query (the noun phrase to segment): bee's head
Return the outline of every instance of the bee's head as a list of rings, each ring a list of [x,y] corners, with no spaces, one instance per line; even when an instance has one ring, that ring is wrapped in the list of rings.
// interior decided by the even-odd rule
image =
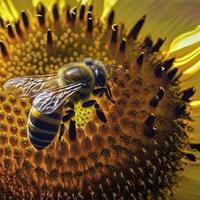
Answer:
[[[101,61],[95,60],[94,61],[90,58],[85,58],[84,61],[85,64],[91,68],[94,74],[95,78],[96,85],[100,86],[102,87],[106,85],[107,78],[106,77],[106,70],[104,65]]]

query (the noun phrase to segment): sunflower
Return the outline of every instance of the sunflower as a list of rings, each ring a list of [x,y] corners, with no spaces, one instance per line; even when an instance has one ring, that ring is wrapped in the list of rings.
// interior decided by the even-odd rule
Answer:
[[[198,1],[171,1],[167,2],[147,1],[125,1],[116,0],[110,1],[47,1],[5,0],[0,3],[0,98],[0,199],[148,199],[199,199],[199,155],[200,147],[198,118],[200,104],[198,87],[200,30],[199,25],[198,9],[200,5]],[[90,99],[98,102],[98,107],[87,106],[81,101],[75,102],[75,114],[73,118],[75,129],[74,134],[75,138],[70,137],[71,131],[68,120],[63,120],[62,135],[57,134],[55,138],[48,147],[43,150],[36,150],[27,137],[27,126],[29,113],[32,106],[32,99],[24,99],[3,90],[3,84],[11,78],[29,75],[44,75],[57,72],[61,67],[73,62],[81,62],[88,57],[94,60],[98,60],[105,64],[106,69],[110,76],[107,81],[110,88],[111,101],[106,93],[91,94]],[[63,115],[68,112],[68,105],[63,108]]]

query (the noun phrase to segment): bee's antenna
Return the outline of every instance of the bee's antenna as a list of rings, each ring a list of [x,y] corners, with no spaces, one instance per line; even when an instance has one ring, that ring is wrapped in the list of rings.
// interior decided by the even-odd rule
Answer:
[[[124,68],[119,66],[115,66],[111,65],[112,66],[108,66],[108,70],[109,72],[112,68],[119,69],[125,72],[126,73],[128,73],[128,70],[124,69]]]

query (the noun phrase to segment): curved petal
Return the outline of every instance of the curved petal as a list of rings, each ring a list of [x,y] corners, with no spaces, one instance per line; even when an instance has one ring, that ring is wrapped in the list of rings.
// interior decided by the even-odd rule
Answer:
[[[113,6],[116,4],[117,0],[104,0],[103,11],[101,18],[103,21],[107,15],[109,15],[110,12]]]
[[[88,0],[88,5],[93,5],[95,10],[96,15],[100,17],[102,15],[104,2],[103,0]]]
[[[147,19],[142,31],[145,35],[149,33],[155,38],[160,37],[167,37],[166,46],[169,46],[170,42],[176,37],[183,33],[193,29],[199,24],[200,12],[199,13],[200,4],[200,0],[190,0],[192,1],[184,0],[181,1],[179,0],[159,1],[155,0],[147,0],[139,1],[128,0],[124,1],[117,1],[113,8],[116,12],[115,22],[124,22],[127,26],[129,30],[138,19],[145,14],[147,15]]]
[[[6,21],[12,21],[16,18],[18,17],[18,13],[16,8],[12,1],[10,0],[6,0],[8,1],[0,1],[0,16]]]

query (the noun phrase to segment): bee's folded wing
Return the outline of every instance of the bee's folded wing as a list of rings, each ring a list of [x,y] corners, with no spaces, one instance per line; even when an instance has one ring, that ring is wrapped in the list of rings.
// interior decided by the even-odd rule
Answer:
[[[34,100],[33,101],[33,107],[34,107],[40,112],[44,114],[49,114],[53,112],[61,106],[63,105],[63,103],[75,93],[84,87],[84,83],[74,83],[76,84],[71,84],[66,86],[60,87],[57,88],[50,91],[45,91],[36,96]]]
[[[22,97],[27,97],[32,98],[39,94],[42,91],[47,90],[53,87],[56,87],[57,83],[57,75],[55,74],[49,74],[47,75],[32,75],[28,76],[20,77],[13,78],[9,80],[4,83],[3,87],[5,91],[14,95]]]

